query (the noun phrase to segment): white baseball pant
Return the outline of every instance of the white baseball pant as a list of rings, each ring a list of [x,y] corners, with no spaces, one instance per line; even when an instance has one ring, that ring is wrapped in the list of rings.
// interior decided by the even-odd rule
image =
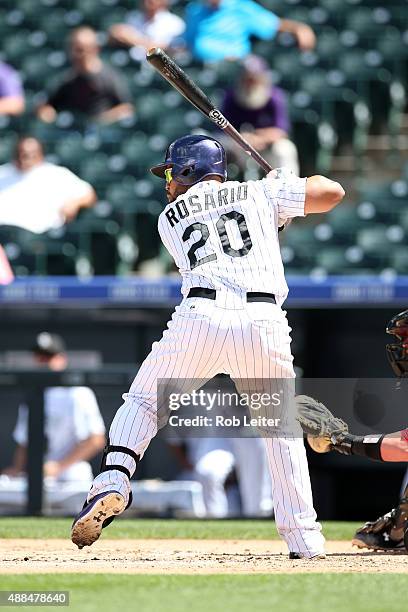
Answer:
[[[151,351],[141,366],[112,423],[109,436],[111,444],[128,447],[142,457],[150,441],[158,432],[157,379],[195,379],[194,389],[198,388],[197,381],[203,384],[219,373],[228,373],[236,383],[238,392],[245,388],[245,379],[294,379],[293,360],[290,349],[290,330],[285,313],[278,305],[260,302],[247,303],[245,293],[238,295],[229,291],[217,291],[216,301],[200,298],[185,298],[175,311],[160,341],[154,343]],[[265,438],[272,481],[272,491],[277,529],[290,550],[311,557],[324,551],[324,541],[320,525],[316,520],[307,461],[301,430],[298,435]],[[128,499],[130,488],[128,477],[120,471],[113,469],[102,473],[95,478],[88,499],[102,492],[116,490]],[[106,465],[122,465],[133,474],[137,465],[132,457],[119,451],[107,454]],[[183,393],[194,390],[183,387]]]

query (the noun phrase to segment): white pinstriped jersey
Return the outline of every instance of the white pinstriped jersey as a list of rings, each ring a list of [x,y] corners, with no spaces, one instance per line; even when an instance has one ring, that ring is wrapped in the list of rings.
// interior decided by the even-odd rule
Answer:
[[[185,297],[190,288],[199,286],[217,289],[227,288],[232,291],[260,291],[274,293],[279,304],[284,301],[288,293],[278,239],[278,227],[291,218],[304,215],[306,179],[297,177],[289,170],[281,168],[271,172],[262,180],[239,183],[230,181],[223,183],[214,180],[200,182],[192,187],[175,201],[167,205],[159,218],[158,226],[161,239],[173,258],[183,278],[182,292]]]
[[[264,436],[272,479],[276,526],[291,551],[311,558],[324,552],[324,541],[314,508],[306,455],[301,429],[291,416],[290,399],[293,395],[295,375],[290,347],[290,331],[285,312],[279,307],[287,293],[278,239],[278,226],[292,217],[304,215],[305,188],[306,180],[280,169],[270,173],[266,179],[244,183],[208,181],[196,184],[174,202],[166,206],[159,218],[159,231],[165,245],[173,257],[183,277],[183,295],[187,295],[190,287],[199,286],[217,289],[215,300],[194,298],[183,300],[173,314],[161,339],[153,343],[151,351],[142,364],[112,423],[109,434],[110,444],[129,448],[142,458],[151,440],[168,420],[168,402],[164,400],[158,382],[171,380],[175,391],[190,394],[219,373],[228,374],[235,383],[238,393],[268,392],[270,397],[278,388],[281,396],[279,432],[273,433],[260,426],[260,435]],[[97,476],[88,495],[88,501],[101,493],[114,491],[123,495],[127,503],[131,487],[126,471],[132,476],[136,469],[136,461],[131,455],[118,451],[108,453],[107,464],[111,469]],[[249,303],[245,291],[273,292],[277,297],[278,306],[267,302]],[[114,466],[125,467],[125,472]],[[222,427],[217,436],[223,436]]]

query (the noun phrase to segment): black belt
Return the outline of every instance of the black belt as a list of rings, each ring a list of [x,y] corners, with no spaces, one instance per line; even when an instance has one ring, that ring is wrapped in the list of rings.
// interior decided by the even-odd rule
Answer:
[[[189,298],[196,297],[204,298],[212,300],[216,300],[216,290],[208,288],[200,287],[194,287],[189,290],[187,297]],[[268,302],[276,304],[276,299],[274,294],[263,292],[247,292],[246,295],[247,302]]]

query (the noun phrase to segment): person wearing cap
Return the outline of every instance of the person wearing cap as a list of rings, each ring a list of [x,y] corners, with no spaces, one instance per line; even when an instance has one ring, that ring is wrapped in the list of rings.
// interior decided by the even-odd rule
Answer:
[[[89,482],[93,478],[90,460],[103,449],[105,442],[105,427],[94,392],[89,387],[52,387],[45,390],[44,401],[46,448],[43,469],[44,478],[60,482]],[[68,362],[64,340],[59,335],[43,332],[36,337],[32,352],[35,363],[40,367],[45,367],[55,372],[66,370]],[[16,424],[13,434],[14,439],[17,444],[12,463],[2,473],[11,477],[17,477],[25,474],[27,461],[28,429],[28,409],[26,405],[20,405]]]
[[[295,144],[289,139],[290,125],[286,95],[282,89],[273,85],[270,70],[264,59],[254,55],[249,55],[242,63],[242,67],[235,85],[225,92],[221,110],[225,116],[241,133],[252,146],[261,153],[273,168],[282,167],[289,168],[294,174],[299,175],[299,167],[298,154]],[[244,168],[248,157],[235,148],[229,147],[240,167]]]

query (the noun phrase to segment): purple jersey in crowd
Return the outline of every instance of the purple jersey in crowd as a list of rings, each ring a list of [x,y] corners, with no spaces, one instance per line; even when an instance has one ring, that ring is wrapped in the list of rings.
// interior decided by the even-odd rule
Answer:
[[[227,90],[222,107],[222,112],[231,123],[239,130],[244,125],[251,125],[254,129],[272,127],[279,128],[288,133],[290,129],[289,117],[288,117],[286,96],[283,90],[277,87],[273,87],[268,101],[264,106],[259,109],[249,109],[242,106],[235,98],[233,89]]]
[[[9,97],[19,96],[23,96],[23,89],[21,80],[19,75],[16,70],[9,65],[3,62],[0,62],[0,98]]]

